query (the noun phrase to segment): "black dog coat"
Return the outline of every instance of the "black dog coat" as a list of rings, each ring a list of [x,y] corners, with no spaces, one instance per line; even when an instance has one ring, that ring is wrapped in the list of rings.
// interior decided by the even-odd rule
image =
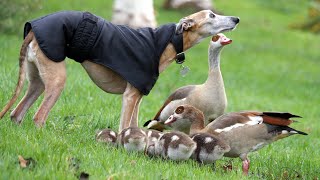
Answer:
[[[169,43],[172,42],[179,53],[182,51],[183,41],[182,35],[175,35],[176,25],[172,23],[164,25],[156,29],[148,28],[132,29],[126,26],[119,25],[115,25],[99,17],[87,12],[67,11],[62,11],[33,20],[26,23],[24,29],[24,38],[28,34],[31,29],[34,33],[40,47],[44,54],[50,59],[57,62],[63,61],[67,57],[81,63],[85,60],[89,60],[95,63],[100,64],[111,69],[119,74],[142,93],[146,96],[153,87],[159,76],[159,61],[162,53]]]

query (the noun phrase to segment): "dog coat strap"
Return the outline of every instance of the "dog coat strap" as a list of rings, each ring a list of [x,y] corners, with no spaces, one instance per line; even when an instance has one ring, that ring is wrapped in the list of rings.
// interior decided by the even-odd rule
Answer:
[[[171,40],[171,42],[173,45],[175,49],[177,54],[181,53],[182,51],[183,53],[183,35],[182,33],[180,34],[174,34]]]
[[[177,63],[180,64],[184,63],[185,57],[183,50],[183,35],[182,33],[180,34],[174,34],[171,40],[171,42],[173,45],[175,49],[177,54],[175,58]]]

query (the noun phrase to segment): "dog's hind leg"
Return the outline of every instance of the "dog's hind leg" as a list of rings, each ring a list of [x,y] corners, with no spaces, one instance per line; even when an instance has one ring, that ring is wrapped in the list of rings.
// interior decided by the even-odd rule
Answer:
[[[57,62],[55,62],[49,59],[42,53],[40,49],[37,55],[37,58],[36,65],[39,71],[40,76],[44,84],[44,98],[39,108],[34,117],[34,121],[36,125],[40,127],[44,125],[50,111],[56,102],[60,95],[64,87],[66,79],[66,68],[65,61]]]
[[[19,124],[20,124],[23,119],[24,116],[27,111],[31,106],[43,92],[44,90],[44,85],[39,75],[39,73],[37,68],[34,63],[30,62],[27,62],[27,76],[29,83],[29,85],[26,93],[23,98],[19,103],[16,108],[12,111],[11,116],[11,120]]]
[[[136,108],[140,109],[138,107],[140,103],[139,103],[142,97],[142,94],[134,87],[129,83],[127,83],[127,86],[124,93],[123,94],[122,107],[120,121],[119,132],[128,127],[129,127],[131,121],[137,121],[136,117],[137,118],[138,113],[137,111],[135,115],[135,110]]]

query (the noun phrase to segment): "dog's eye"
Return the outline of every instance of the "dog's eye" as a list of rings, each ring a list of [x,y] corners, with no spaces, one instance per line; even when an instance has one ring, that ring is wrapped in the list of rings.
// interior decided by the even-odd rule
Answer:
[[[214,18],[215,16],[216,15],[212,13],[210,14],[209,15],[210,18]]]

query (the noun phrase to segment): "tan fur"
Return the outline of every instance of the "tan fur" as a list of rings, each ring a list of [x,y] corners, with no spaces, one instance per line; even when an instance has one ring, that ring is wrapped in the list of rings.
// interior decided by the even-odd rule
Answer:
[[[0,113],[0,118],[2,118],[5,114],[11,107],[18,97],[21,92],[22,88],[25,78],[25,65],[24,61],[26,57],[26,50],[28,46],[28,44],[32,41],[33,37],[33,33],[31,33],[25,38],[24,42],[21,47],[19,61],[19,77],[17,85],[12,98],[6,105]]]
[[[66,79],[66,69],[64,61],[57,63],[47,58],[41,50],[31,30],[24,41],[21,49],[20,58],[20,66],[19,81],[13,97],[1,113],[1,117],[8,111],[15,101],[22,88],[24,77],[24,70],[23,61],[27,59],[26,63],[28,69],[27,74],[30,82],[27,92],[21,101],[11,114],[11,119],[20,124],[26,112],[44,90],[44,98],[39,108],[34,117],[34,120],[37,126],[43,126],[51,109],[57,100],[63,90]],[[93,81],[99,87],[106,92],[116,94],[123,94],[123,101],[120,122],[119,132],[130,125],[134,126],[138,126],[138,118],[139,106],[143,95],[134,87],[110,69],[92,62],[88,60],[83,62],[82,65]],[[187,50],[205,38],[221,31],[233,29],[239,21],[234,21],[238,18],[226,16],[220,16],[219,26],[212,23],[214,20],[209,18],[208,14],[213,12],[208,10],[204,10],[187,17],[186,18],[193,22],[192,26],[185,28],[183,32],[184,46],[184,50]],[[173,45],[169,44],[161,56],[159,64],[159,72],[162,72],[173,60],[176,55]],[[25,58],[26,51],[30,54]],[[205,22],[205,28],[201,25]]]

